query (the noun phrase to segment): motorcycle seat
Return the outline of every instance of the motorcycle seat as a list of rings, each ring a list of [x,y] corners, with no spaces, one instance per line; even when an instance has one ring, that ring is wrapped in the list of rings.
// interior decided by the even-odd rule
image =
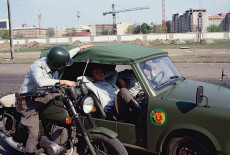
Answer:
[[[16,103],[16,99],[15,94],[11,94],[4,96],[0,99],[0,103],[1,103],[3,107],[15,107]]]

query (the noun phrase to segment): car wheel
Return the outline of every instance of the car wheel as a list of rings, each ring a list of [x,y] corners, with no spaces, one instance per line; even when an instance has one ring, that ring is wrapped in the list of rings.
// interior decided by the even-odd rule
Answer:
[[[184,136],[182,137],[177,137],[170,139],[165,149],[163,151],[165,152],[162,154],[173,155],[209,155],[214,154],[213,149],[208,146],[204,141],[199,139],[199,140],[193,137],[188,136]]]

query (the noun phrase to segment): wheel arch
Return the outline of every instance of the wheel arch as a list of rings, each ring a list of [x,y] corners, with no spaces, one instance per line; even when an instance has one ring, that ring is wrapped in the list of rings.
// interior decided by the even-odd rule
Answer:
[[[162,133],[160,140],[158,142],[157,146],[157,150],[158,152],[162,152],[162,151],[167,143],[168,143],[171,138],[180,136],[184,136],[201,137],[206,143],[207,141],[208,146],[214,149],[219,152],[220,151],[222,151],[220,144],[213,134],[212,134],[208,131],[202,128],[195,126],[197,127],[187,127],[186,129],[184,125],[183,128],[175,128],[169,131]]]
[[[109,137],[110,138],[115,138],[119,135],[117,133],[109,129],[102,127],[93,127],[95,128],[88,129],[87,133],[89,134],[94,133],[96,133],[104,135]]]

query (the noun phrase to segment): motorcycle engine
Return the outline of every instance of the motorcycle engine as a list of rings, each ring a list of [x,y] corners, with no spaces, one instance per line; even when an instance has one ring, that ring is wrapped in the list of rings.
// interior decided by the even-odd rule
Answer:
[[[52,124],[50,132],[50,136],[51,140],[61,146],[66,144],[68,140],[68,132],[66,128],[62,127]]]
[[[66,128],[58,126],[53,124],[49,124],[47,129],[49,129],[49,138],[46,136],[41,136],[40,142],[40,146],[45,149],[46,149],[46,152],[51,155],[55,155],[60,154],[65,150],[68,139],[68,132]]]

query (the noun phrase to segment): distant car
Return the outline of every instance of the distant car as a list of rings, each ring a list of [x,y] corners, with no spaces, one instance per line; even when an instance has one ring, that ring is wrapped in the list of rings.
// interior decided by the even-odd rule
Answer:
[[[102,64],[105,70],[115,69],[119,71],[128,68],[132,69],[140,84],[145,94],[143,101],[146,105],[141,115],[131,123],[121,121],[116,121],[107,116],[100,104],[99,100],[95,98],[96,106],[96,112],[94,116],[98,126],[103,126],[111,129],[118,133],[118,139],[126,146],[135,149],[142,150],[147,152],[169,154],[198,154],[202,155],[217,154],[230,154],[230,136],[229,132],[230,126],[230,88],[215,84],[188,80],[179,73],[169,58],[168,53],[163,51],[130,43],[124,44],[111,44],[96,44],[92,48],[82,51],[74,58],[75,62],[73,66],[66,68],[62,73],[60,78],[65,79],[74,80],[83,75],[83,71],[86,65],[85,60],[88,55],[90,62],[86,70],[90,70],[90,65],[97,63]],[[152,69],[155,72],[153,76]],[[72,45],[69,49],[74,48]]]

